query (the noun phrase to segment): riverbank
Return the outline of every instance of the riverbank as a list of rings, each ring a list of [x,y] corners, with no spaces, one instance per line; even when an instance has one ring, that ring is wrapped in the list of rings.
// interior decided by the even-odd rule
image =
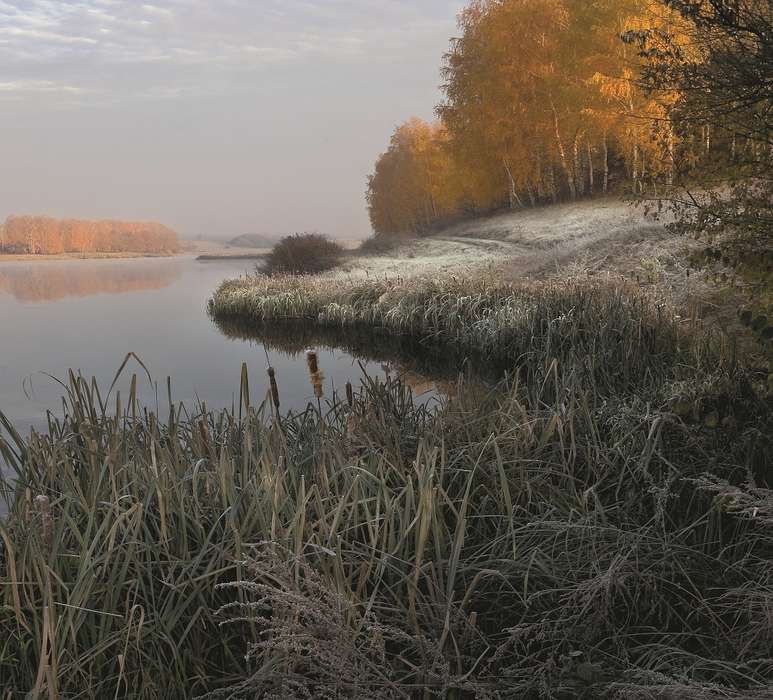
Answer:
[[[754,334],[739,320],[739,310],[760,299],[760,286],[752,279],[742,279],[729,273],[730,269],[715,265],[703,270],[694,260],[703,253],[705,245],[670,232],[665,225],[669,218],[664,213],[658,221],[645,215],[643,210],[615,197],[600,198],[518,211],[460,223],[430,236],[402,240],[385,253],[367,255],[354,250],[343,256],[336,268],[314,279],[333,283],[366,282],[385,280],[396,282],[419,278],[474,278],[502,282],[548,282],[570,278],[602,278],[626,281],[661,296],[684,318],[698,317],[735,337],[751,352],[756,352]],[[264,282],[256,276],[255,283],[258,296]]]
[[[116,416],[89,382],[73,379],[63,419],[51,419],[47,439],[11,437],[2,448],[23,484],[0,535],[6,544],[1,578],[0,675],[15,687],[76,694],[86,678],[95,697],[115,691],[178,698],[200,695],[306,697],[411,697],[416,690],[442,697],[542,698],[548,688],[555,697],[635,699],[646,697],[759,699],[766,697],[773,665],[765,601],[772,594],[773,509],[768,480],[773,464],[773,406],[764,375],[744,366],[721,339],[681,320],[651,292],[627,282],[592,279],[522,285],[479,279],[348,282],[284,278],[227,285],[214,297],[213,314],[262,319],[296,318],[347,331],[362,326],[477,355],[479,362],[510,362],[510,376],[492,390],[460,379],[438,411],[416,404],[401,382],[365,380],[327,404],[287,417],[269,403],[254,407],[244,382],[234,410],[173,412],[166,418],[144,413],[131,396]]]
[[[249,253],[227,253],[219,254],[215,253],[198,255],[196,259],[203,262],[211,261],[234,260],[247,260],[259,262],[264,260],[269,255],[270,251],[261,251],[263,252]]]
[[[747,700],[767,698],[773,666],[768,610],[773,591],[773,390],[767,370],[739,352],[736,343],[698,313],[685,313],[682,302],[662,282],[682,268],[651,268],[647,279],[587,265],[584,252],[553,273],[507,280],[506,271],[516,258],[474,262],[444,274],[406,257],[403,274],[375,274],[384,259],[351,256],[361,272],[343,269],[317,277],[251,277],[222,283],[209,302],[209,313],[232,336],[288,323],[303,324],[297,343],[388,339],[425,350],[457,371],[436,408],[414,400],[405,381],[367,378],[292,415],[282,411],[283,374],[263,404],[251,402],[247,368],[232,410],[172,406],[167,416],[144,411],[132,390],[121,401],[72,376],[62,418],[49,417],[46,435],[24,439],[6,422],[0,448],[21,484],[0,531],[0,636],[0,676],[25,692],[104,695],[240,697],[505,698]],[[308,382],[321,386],[320,368],[310,357]],[[445,245],[443,241],[422,240],[404,245]],[[496,380],[475,381],[482,367]]]

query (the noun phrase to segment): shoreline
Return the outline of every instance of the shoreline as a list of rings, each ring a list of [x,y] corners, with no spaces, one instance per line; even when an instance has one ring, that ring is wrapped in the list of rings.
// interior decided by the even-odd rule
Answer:
[[[270,253],[270,250],[263,253],[226,254],[208,253],[210,254],[201,254],[196,257],[196,260],[202,262],[220,261],[239,260],[243,260],[260,261],[265,260]]]
[[[185,252],[164,254],[160,253],[107,253],[94,253],[85,255],[74,253],[66,253],[46,255],[22,254],[0,254],[0,263],[5,262],[34,262],[57,261],[84,260],[105,260],[128,259],[153,258],[169,258],[182,257],[191,253]]]

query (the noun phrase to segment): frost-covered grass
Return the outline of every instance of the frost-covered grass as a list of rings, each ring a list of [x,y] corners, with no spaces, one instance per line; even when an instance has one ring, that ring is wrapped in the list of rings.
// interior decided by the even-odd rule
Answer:
[[[6,423],[0,449],[19,480],[8,518],[0,527],[0,679],[10,691],[39,697],[240,698],[283,700],[327,698],[422,699],[747,700],[769,698],[773,673],[773,401],[767,375],[746,366],[731,344],[683,318],[656,292],[630,282],[590,278],[512,284],[486,276],[418,276],[358,280],[339,277],[257,277],[224,283],[215,293],[209,310],[226,328],[297,321],[313,329],[406,337],[453,362],[462,357],[507,371],[506,380],[488,387],[460,379],[437,409],[418,404],[400,381],[371,381],[297,415],[280,416],[272,405],[253,406],[243,382],[238,409],[220,412],[174,410],[164,417],[104,397],[94,385],[72,376],[62,418],[51,417],[46,434],[23,439]]]
[[[773,406],[757,376],[688,337],[648,300],[601,288],[519,292],[526,311],[512,309],[513,290],[463,286],[433,288],[448,297],[438,308],[456,308],[459,319],[493,317],[515,324],[507,342],[528,368],[489,390],[462,381],[439,411],[415,404],[403,384],[367,381],[331,404],[289,417],[251,404],[245,383],[235,411],[147,414],[134,402],[107,401],[93,384],[72,376],[63,417],[51,417],[47,432],[24,439],[7,426],[0,448],[19,482],[7,521],[0,525],[0,676],[5,691],[34,697],[241,698],[446,698],[536,698],[740,700],[769,697],[773,667],[770,611],[773,600],[773,501],[769,483],[773,460]],[[407,311],[399,325],[436,323],[445,338],[468,323],[426,319],[430,286],[412,290],[380,289],[359,300],[363,311],[388,294]],[[287,299],[282,308],[314,310]]]
[[[359,277],[407,276],[481,271],[491,267],[500,270],[510,279],[551,274],[577,261],[590,261],[591,267],[604,261],[605,269],[627,271],[637,265],[639,260],[672,251],[680,245],[679,238],[667,233],[662,223],[645,217],[643,210],[618,199],[610,197],[572,203],[522,210],[459,223],[429,236],[413,239],[399,239],[395,247],[377,254],[349,257],[333,275]]]
[[[632,284],[583,279],[563,282],[518,284],[498,282],[487,278],[419,277],[364,281],[299,277],[256,277],[223,283],[210,302],[210,313],[217,319],[233,318],[263,324],[273,321],[302,320],[316,326],[342,329],[368,329],[391,335],[403,335],[456,356],[471,356],[481,363],[528,372],[550,359],[572,366],[589,381],[601,383],[596,390],[629,385],[680,367],[714,363],[717,346],[699,354],[680,329],[684,324],[667,305],[655,303],[650,295]]]

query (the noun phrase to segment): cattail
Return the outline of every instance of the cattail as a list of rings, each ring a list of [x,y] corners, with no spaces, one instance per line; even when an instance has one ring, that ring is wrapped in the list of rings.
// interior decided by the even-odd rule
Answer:
[[[316,351],[310,350],[307,353],[307,362],[311,383],[314,390],[314,394],[317,399],[321,399],[324,395],[323,386],[324,376],[319,368],[318,357]]]
[[[308,350],[306,354],[308,367],[311,374],[315,374],[319,372],[318,361],[318,356],[316,352],[312,350]]]
[[[40,495],[35,498],[35,502],[42,516],[42,530],[43,540],[48,550],[51,550],[53,539],[53,519],[50,508],[50,501],[48,497],[44,495]]]
[[[353,388],[351,382],[347,381],[346,386],[346,396],[348,405],[350,408],[353,407],[353,399],[354,401],[353,392]]]
[[[200,420],[198,424],[200,436],[205,446],[208,445],[208,432],[206,424],[204,420]]]
[[[276,379],[276,374],[274,368],[269,366],[267,369],[268,376],[269,378],[271,395],[273,404],[277,410],[280,408],[280,402],[277,382]]]

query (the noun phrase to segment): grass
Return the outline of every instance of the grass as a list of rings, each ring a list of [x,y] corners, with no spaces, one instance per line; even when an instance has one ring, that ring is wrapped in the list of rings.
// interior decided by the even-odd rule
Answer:
[[[474,358],[480,366],[519,371],[536,381],[553,360],[566,368],[570,367],[598,394],[645,384],[662,383],[663,378],[735,361],[733,345],[720,336],[701,333],[701,341],[693,340],[698,321],[681,318],[668,303],[624,280],[573,279],[561,282],[509,284],[483,278],[424,278],[369,280],[363,281],[285,276],[257,277],[225,282],[210,300],[209,311],[218,323],[240,322],[257,325],[301,320],[317,328],[341,330],[344,337],[357,329],[411,339],[430,349],[453,358]]]
[[[213,414],[202,405],[189,414],[174,404],[164,419],[139,407],[134,398],[103,397],[93,382],[71,375],[62,418],[50,417],[47,433],[22,440],[7,423],[1,448],[18,481],[8,520],[0,528],[0,674],[6,689],[41,697],[408,698],[578,698],[735,700],[770,697],[773,641],[773,406],[764,375],[735,360],[731,345],[689,329],[659,302],[624,284],[568,282],[540,288],[461,280],[346,284],[279,278],[226,284],[216,293],[211,310],[220,319],[310,319],[330,328],[374,328],[465,355],[469,349],[515,370],[492,388],[463,380],[438,411],[416,403],[401,382],[366,379],[354,392],[294,415],[276,415],[270,402],[254,407],[244,380],[238,408]]]

